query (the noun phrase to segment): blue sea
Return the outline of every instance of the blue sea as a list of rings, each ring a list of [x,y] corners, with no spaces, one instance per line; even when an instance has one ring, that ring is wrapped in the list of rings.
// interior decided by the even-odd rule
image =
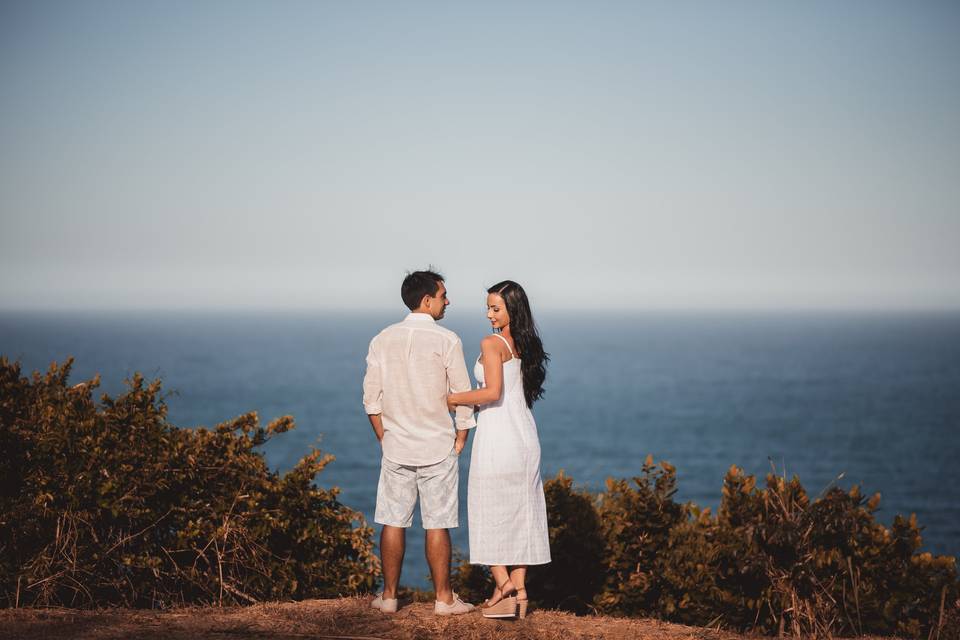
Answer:
[[[600,489],[606,478],[636,476],[647,453],[677,466],[678,499],[717,509],[724,474],[733,463],[761,477],[775,467],[777,473],[796,474],[813,497],[835,482],[845,489],[857,483],[866,494],[882,493],[878,518],[888,526],[894,515],[915,513],[924,530],[924,549],[939,554],[960,555],[960,315],[947,313],[640,312],[595,314],[557,311],[537,316],[545,346],[551,356],[545,398],[534,407],[542,445],[542,472],[548,478],[561,470],[586,487]],[[0,354],[22,361],[24,371],[45,370],[51,362],[75,356],[74,383],[101,373],[103,392],[117,394],[134,371],[164,381],[171,422],[182,427],[211,426],[248,411],[257,410],[263,423],[287,413],[294,416],[298,427],[264,446],[271,467],[286,471],[314,445],[337,456],[318,478],[319,484],[341,486],[341,501],[361,511],[372,523],[380,452],[361,406],[361,383],[368,340],[383,327],[405,315],[400,311],[357,314],[319,312],[8,312],[0,313]],[[452,310],[443,324],[461,334],[469,360],[476,356],[480,340],[489,329],[481,310]],[[421,587],[429,585],[418,515],[410,534],[402,583]],[[466,478],[470,448],[461,459],[461,528],[453,532],[454,546],[466,553]]]

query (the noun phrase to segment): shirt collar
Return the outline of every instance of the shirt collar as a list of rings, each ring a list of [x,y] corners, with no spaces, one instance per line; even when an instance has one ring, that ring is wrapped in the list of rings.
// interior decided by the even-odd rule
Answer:
[[[407,316],[403,322],[413,323],[434,324],[437,322],[429,314],[417,312],[410,312]]]

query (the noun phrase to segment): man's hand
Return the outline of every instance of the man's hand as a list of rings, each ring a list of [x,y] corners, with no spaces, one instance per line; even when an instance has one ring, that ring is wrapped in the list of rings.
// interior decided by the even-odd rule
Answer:
[[[382,445],[382,441],[384,436],[384,431],[382,417],[380,414],[368,414],[368,417],[378,442]]]
[[[456,436],[455,443],[454,447],[457,455],[460,455],[465,446],[469,430],[458,430]]]

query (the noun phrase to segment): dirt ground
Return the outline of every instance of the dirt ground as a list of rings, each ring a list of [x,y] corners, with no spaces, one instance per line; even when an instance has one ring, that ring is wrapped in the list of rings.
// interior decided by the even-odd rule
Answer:
[[[474,640],[631,640],[639,638],[653,640],[716,640],[743,639],[739,634],[667,623],[650,619],[623,619],[604,617],[579,617],[556,611],[531,611],[525,620],[485,620],[479,612],[453,617],[438,617],[433,614],[432,603],[409,603],[391,616],[369,608],[370,598],[358,597],[224,608],[211,607],[174,609],[165,611],[114,609],[92,611],[61,609],[36,609],[0,610],[0,639],[31,639],[36,638],[56,640],[71,638],[106,640],[133,638],[175,640],[221,638],[243,640],[258,638],[274,640],[301,638],[352,640],[424,640],[436,638]]]
[[[391,616],[369,608],[369,598],[345,598],[334,600],[315,600],[293,603],[270,603],[245,607],[219,608],[211,607],[178,609],[165,611],[110,609],[95,611],[56,609],[0,610],[0,638],[86,638],[98,640],[129,638],[185,639],[202,638],[271,638],[328,638],[422,640],[435,638],[508,640],[531,639],[619,639],[647,638],[658,640],[689,638],[740,638],[735,635],[655,621],[584,617],[553,611],[533,611],[522,621],[484,619],[479,612],[455,617],[438,617],[433,614],[432,603],[409,603]]]

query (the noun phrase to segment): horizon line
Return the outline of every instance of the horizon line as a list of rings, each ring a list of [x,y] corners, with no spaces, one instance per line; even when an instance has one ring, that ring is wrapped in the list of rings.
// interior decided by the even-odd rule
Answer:
[[[545,305],[536,309],[537,313],[573,312],[591,315],[608,315],[620,313],[797,313],[891,313],[960,313],[960,304],[950,305],[810,305],[660,305],[609,307],[588,309],[572,306]],[[315,313],[356,314],[387,313],[405,314],[410,312],[401,306],[338,307],[313,305],[296,306],[286,305],[152,306],[49,306],[45,305],[25,306],[0,307],[0,314],[57,313],[117,313],[272,313],[311,314]]]

